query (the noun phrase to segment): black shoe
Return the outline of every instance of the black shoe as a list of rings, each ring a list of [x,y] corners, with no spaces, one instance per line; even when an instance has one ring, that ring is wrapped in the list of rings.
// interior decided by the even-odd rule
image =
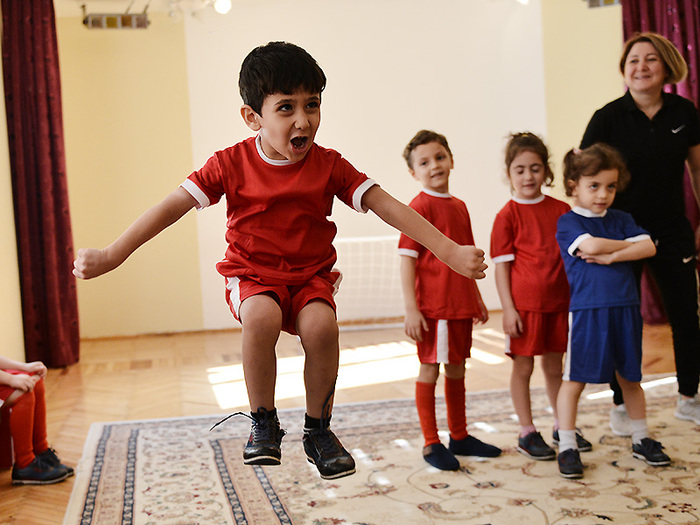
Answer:
[[[534,431],[524,436],[518,438],[518,444],[517,449],[519,452],[532,459],[545,461],[555,459],[556,453],[544,440],[539,432]]]
[[[449,471],[455,471],[459,469],[460,465],[459,461],[452,452],[451,452],[441,443],[424,446],[423,455],[424,460],[432,466],[440,470]]]
[[[565,478],[570,479],[577,479],[583,477],[583,466],[580,459],[580,455],[578,450],[568,449],[558,454],[557,458],[560,475]]]
[[[350,475],[355,472],[355,461],[348,451],[344,448],[338,439],[328,426],[320,428],[305,428],[303,432],[303,446],[309,462],[315,464],[322,479],[334,479]]]
[[[502,453],[501,449],[495,446],[485,443],[471,435],[468,435],[467,437],[461,440],[455,440],[450,437],[449,446],[449,452],[456,455],[484,457],[497,457]]]
[[[275,410],[274,412],[270,412],[261,407],[255,413],[251,413],[252,418],[251,432],[243,453],[244,464],[251,465],[279,465],[281,462],[281,441],[286,431],[280,427],[280,423]]]
[[[49,447],[48,449],[37,456],[43,460],[43,461],[48,464],[55,467],[61,467],[67,470],[69,477],[74,475],[74,469],[62,463],[58,457],[55,450]]]
[[[633,444],[633,456],[644,461],[651,466],[668,466],[671,462],[670,457],[662,451],[664,447],[661,444],[661,443],[650,438],[645,438],[638,444]]]
[[[583,436],[580,430],[576,428],[576,441],[579,452],[587,452],[592,450],[592,444],[587,440]],[[558,448],[559,444],[559,434],[558,429],[553,431],[553,442]]]
[[[46,485],[60,482],[66,479],[70,475],[64,467],[51,465],[37,455],[32,462],[27,467],[21,468],[13,467],[12,472],[12,484],[21,485]]]

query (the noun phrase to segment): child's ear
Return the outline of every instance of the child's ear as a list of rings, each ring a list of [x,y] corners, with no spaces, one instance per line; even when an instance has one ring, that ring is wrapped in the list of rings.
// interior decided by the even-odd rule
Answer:
[[[259,131],[262,127],[259,121],[259,115],[253,110],[251,106],[246,104],[241,107],[241,115],[244,121],[249,128],[254,131]]]

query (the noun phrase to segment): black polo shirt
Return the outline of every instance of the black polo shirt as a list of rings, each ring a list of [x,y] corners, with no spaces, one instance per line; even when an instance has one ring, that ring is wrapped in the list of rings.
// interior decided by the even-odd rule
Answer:
[[[685,234],[689,226],[685,213],[684,192],[685,163],[689,147],[700,144],[700,120],[698,112],[692,102],[678,95],[663,92],[663,106],[651,120],[637,107],[628,91],[623,97],[611,102],[594,113],[581,140],[581,149],[602,141],[616,148],[622,153],[632,177],[627,188],[616,196],[613,207],[630,212],[641,227],[647,230],[656,238],[678,235],[682,230]]]

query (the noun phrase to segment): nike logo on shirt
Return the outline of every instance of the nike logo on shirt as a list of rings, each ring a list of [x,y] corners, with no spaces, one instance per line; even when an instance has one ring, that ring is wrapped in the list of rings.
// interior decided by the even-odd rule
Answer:
[[[695,256],[690,256],[682,259],[682,263],[685,264],[686,264],[695,259]]]
[[[676,134],[686,127],[686,124],[684,124],[670,131],[674,134]]]

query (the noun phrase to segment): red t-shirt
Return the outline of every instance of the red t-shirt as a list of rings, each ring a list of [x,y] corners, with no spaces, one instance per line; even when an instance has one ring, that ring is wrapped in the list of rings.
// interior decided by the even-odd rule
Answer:
[[[542,194],[542,198],[529,201],[511,199],[497,215],[492,229],[490,253],[493,263],[511,261],[511,292],[516,309],[535,312],[555,312],[568,310],[569,300],[569,287],[556,238],[557,222],[559,217],[570,210],[570,206],[566,203]]]
[[[402,233],[399,242],[399,254],[416,258],[416,295],[418,307],[424,317],[435,319],[467,319],[479,317],[481,313],[478,302],[476,285],[474,281],[459,274],[451,269],[423,246]],[[470,217],[464,202],[450,195],[424,190],[412,200],[409,205],[445,235],[460,245],[474,245]]]
[[[337,152],[314,144],[303,160],[295,163],[273,160],[265,157],[255,136],[215,153],[200,170],[193,172],[182,185],[198,202],[198,209],[217,203],[223,195],[227,199],[227,222],[226,239],[228,246],[224,259],[217,264],[217,269],[223,276],[250,276],[264,283],[292,285],[302,284],[322,269],[331,269],[337,258],[332,242],[336,234],[336,225],[329,220],[335,196],[361,213],[367,212],[361,206],[362,195],[376,183],[359,172]]]

